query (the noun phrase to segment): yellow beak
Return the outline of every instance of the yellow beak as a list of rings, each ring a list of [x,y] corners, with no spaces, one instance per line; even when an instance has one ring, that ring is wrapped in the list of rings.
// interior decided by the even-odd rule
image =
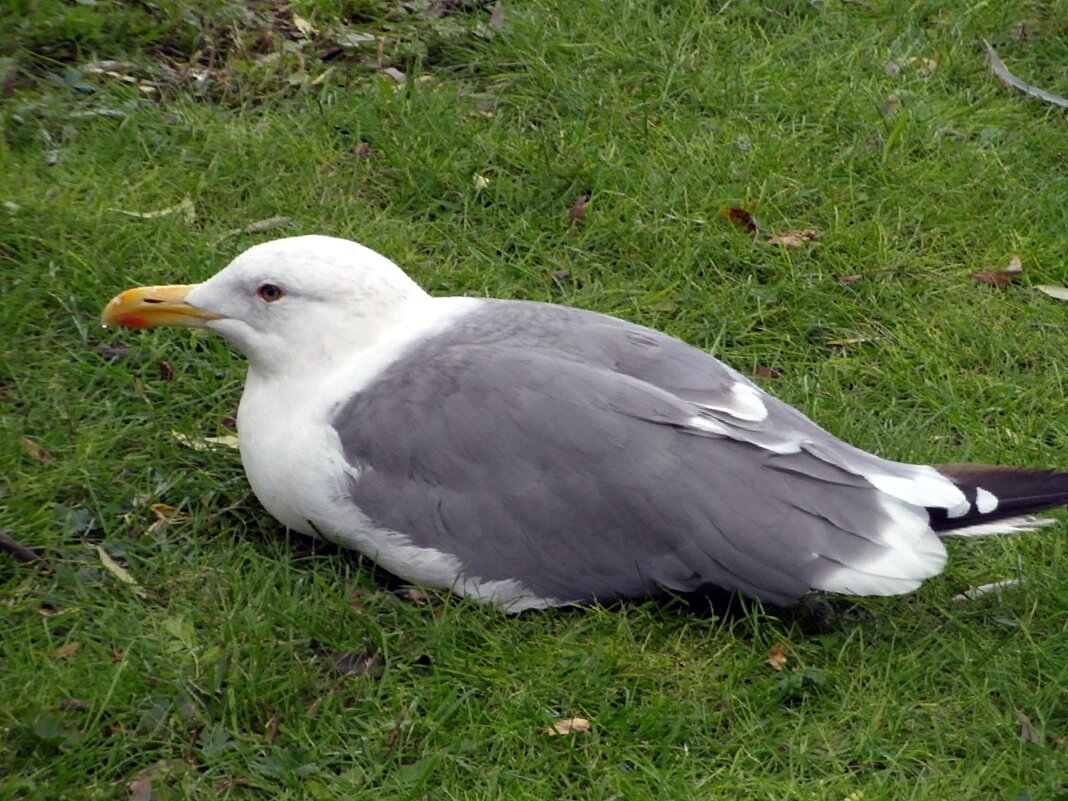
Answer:
[[[119,294],[106,305],[100,320],[104,326],[119,326],[137,328],[164,326],[205,327],[206,322],[221,318],[186,303],[184,298],[198,285],[170,285],[129,289]]]

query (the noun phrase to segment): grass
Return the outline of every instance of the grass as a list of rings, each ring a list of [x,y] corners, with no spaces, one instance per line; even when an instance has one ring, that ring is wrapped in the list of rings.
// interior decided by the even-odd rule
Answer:
[[[506,2],[504,30],[491,26],[489,8],[400,11],[386,3],[294,2],[316,34],[301,36],[293,16],[268,3],[6,2],[0,32],[0,353],[0,527],[44,555],[51,572],[0,555],[0,799],[141,798],[158,798],[1055,799],[1068,797],[1068,578],[1063,525],[1025,538],[954,544],[947,573],[908,597],[810,603],[798,616],[699,616],[674,603],[506,616],[450,598],[434,606],[399,597],[354,559],[289,537],[250,499],[235,452],[190,450],[170,435],[224,435],[240,394],[243,365],[221,342],[179,331],[116,333],[95,324],[102,303],[126,285],[202,280],[255,241],[315,231],[352,237],[390,255],[433,292],[532,298],[593,308],[666,330],[720,355],[851,442],[901,460],[1066,465],[1065,311],[1030,285],[1065,282],[1068,223],[1063,111],[1007,90],[988,71],[980,40],[989,39],[1018,76],[1066,95],[1065,2],[689,2]],[[812,227],[820,237],[801,249],[754,244],[717,212],[749,203],[766,232]],[[949,600],[964,587],[1019,576],[1022,587],[965,605]],[[1003,268],[1018,253],[1025,275],[1002,291],[970,280],[971,272]],[[592,720],[590,732],[551,738],[543,730],[571,715]],[[321,58],[352,30],[382,39]],[[131,572],[143,595],[105,569],[98,547]],[[277,214],[292,222],[262,234],[232,233]],[[124,216],[170,208],[189,197],[196,215]],[[569,210],[580,195],[591,195],[581,222],[569,226]],[[785,670],[768,666],[771,648],[788,644]],[[88,69],[100,58],[122,62],[114,77]],[[388,66],[406,73],[403,88],[381,72]]]

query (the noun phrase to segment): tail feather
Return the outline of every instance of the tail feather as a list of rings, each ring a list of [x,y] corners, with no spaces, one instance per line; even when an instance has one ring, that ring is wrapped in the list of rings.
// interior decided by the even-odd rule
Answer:
[[[1046,523],[1042,518],[1029,518],[1029,514],[1068,504],[1068,472],[1040,469],[1011,468],[976,464],[935,465],[936,470],[955,484],[964,494],[966,502],[953,509],[928,509],[932,529],[940,534],[975,535],[993,533],[1008,533],[1040,527]]]

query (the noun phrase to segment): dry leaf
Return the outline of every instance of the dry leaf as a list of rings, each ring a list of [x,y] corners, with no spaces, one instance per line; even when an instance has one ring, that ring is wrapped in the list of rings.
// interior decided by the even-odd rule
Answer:
[[[579,717],[573,717],[556,721],[552,726],[544,730],[546,734],[554,736],[585,732],[589,730],[591,726],[591,722],[587,719]]]
[[[1009,285],[1018,273],[1001,270],[989,270],[971,274],[970,278],[977,282],[993,286],[999,289],[1003,289]]]
[[[904,62],[902,66],[915,67],[915,73],[921,77],[927,77],[933,73],[937,67],[937,60],[923,57],[909,57]]]
[[[777,379],[781,377],[781,373],[778,370],[760,365],[757,365],[752,372],[755,376],[764,378]]]
[[[504,5],[502,0],[497,0],[491,13],[489,23],[489,27],[496,31],[502,31],[506,25],[506,18]]]
[[[198,452],[208,451],[215,447],[227,447],[235,450],[239,448],[239,440],[237,436],[233,435],[202,437],[192,437],[176,430],[171,430],[171,436],[175,441]]]
[[[779,643],[770,649],[768,657],[768,664],[776,671],[781,671],[785,668],[787,661],[787,645],[783,643]]]
[[[566,279],[570,276],[570,271],[566,269],[559,269],[551,272],[551,277],[558,281],[562,281]]]
[[[575,201],[569,212],[568,226],[573,227],[579,224],[584,218],[586,205],[589,201],[590,197],[587,193],[578,197]]]
[[[984,38],[983,42],[988,54],[992,70],[999,79],[1006,85],[1028,95],[1045,101],[1063,108],[1068,108],[1068,100],[1059,96],[1030,85],[1022,81],[1009,72],[1006,66],[997,55],[992,46]]]
[[[146,212],[135,212],[114,208],[108,210],[127,216],[139,219],[154,219],[176,214],[181,214],[186,222],[191,223],[195,221],[195,206],[190,196],[186,196],[181,202],[173,206],[159,210]]]
[[[837,277],[838,282],[843,285],[849,285],[854,284],[862,280],[863,276],[862,274],[855,274],[851,275],[843,275]]]
[[[269,746],[273,745],[278,734],[279,722],[277,715],[273,715],[267,722],[265,729],[265,737],[267,745]]]
[[[66,659],[70,657],[80,649],[80,642],[76,641],[70,641],[56,649],[53,653],[54,658],[59,659]]]
[[[955,602],[963,602],[975,600],[984,596],[991,594],[995,594],[1000,595],[1003,590],[1017,586],[1021,583],[1019,579],[1007,579],[989,583],[970,588],[959,594],[953,596],[951,600]]]
[[[388,67],[382,70],[382,74],[388,77],[392,80],[399,86],[403,85],[407,79],[405,73],[400,70],[393,67]]]
[[[766,241],[767,244],[780,244],[787,247],[800,248],[805,242],[813,240],[817,237],[817,231],[810,229],[803,229],[799,230],[791,230],[783,231],[770,237]]]
[[[290,224],[292,220],[287,216],[274,216],[269,218],[253,222],[246,226],[243,230],[245,234],[255,234]]]
[[[1063,301],[1068,301],[1068,287],[1042,284],[1035,287],[1037,290],[1055,299]]]
[[[294,25],[304,38],[309,39],[316,35],[317,31],[311,22],[304,18],[294,13],[292,19]]]
[[[128,784],[128,788],[130,792],[130,801],[151,801],[152,795],[152,772],[148,771],[139,775]]]
[[[1014,254],[1010,259],[1008,265],[1004,268],[1004,272],[1011,273],[1022,273],[1023,269],[1021,260],[1019,256]]]
[[[191,516],[186,512],[180,512],[173,507],[169,505],[161,503],[154,503],[149,506],[150,511],[155,515],[158,520],[166,521],[179,520],[186,520]]]
[[[395,591],[394,596],[416,603],[423,604],[431,604],[440,601],[440,597],[418,587],[410,586],[406,586]]]
[[[338,45],[348,48],[354,48],[369,44],[373,44],[377,41],[377,37],[372,34],[359,31],[349,28],[334,28],[331,32],[331,36]]]
[[[31,457],[41,462],[46,463],[52,462],[54,459],[53,455],[42,447],[32,439],[26,436],[21,436],[20,442],[25,452]]]
[[[129,585],[134,593],[139,597],[143,598],[147,597],[146,591],[141,587],[127,570],[113,559],[100,545],[96,545],[96,550],[103,567],[121,582]]]
[[[172,380],[174,373],[173,368],[164,360],[159,360],[157,363],[157,368],[159,371],[163,380]]]
[[[759,227],[753,214],[747,210],[742,208],[732,207],[719,210],[719,214],[732,222],[738,227],[746,231],[755,239],[759,236]]]
[[[90,705],[85,701],[75,698],[64,698],[59,703],[59,708],[64,710],[75,711],[86,711]]]
[[[895,94],[889,94],[882,107],[882,113],[888,117],[895,115],[898,111],[900,107],[900,102],[898,96]]]
[[[1017,720],[1020,726],[1019,738],[1021,741],[1033,743],[1037,745],[1042,745],[1043,739],[1041,732],[1035,726],[1029,717],[1022,712],[1017,711]]]
[[[473,186],[476,191],[480,191],[489,187],[490,183],[490,179],[482,174],[475,173],[473,176]]]

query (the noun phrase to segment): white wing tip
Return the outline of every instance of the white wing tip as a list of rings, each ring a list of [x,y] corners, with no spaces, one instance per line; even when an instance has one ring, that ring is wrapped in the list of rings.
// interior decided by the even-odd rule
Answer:
[[[977,524],[970,526],[939,532],[940,537],[956,536],[971,537],[1004,534],[1011,534],[1027,532],[1057,524],[1057,520],[1053,518],[1026,515]]]

